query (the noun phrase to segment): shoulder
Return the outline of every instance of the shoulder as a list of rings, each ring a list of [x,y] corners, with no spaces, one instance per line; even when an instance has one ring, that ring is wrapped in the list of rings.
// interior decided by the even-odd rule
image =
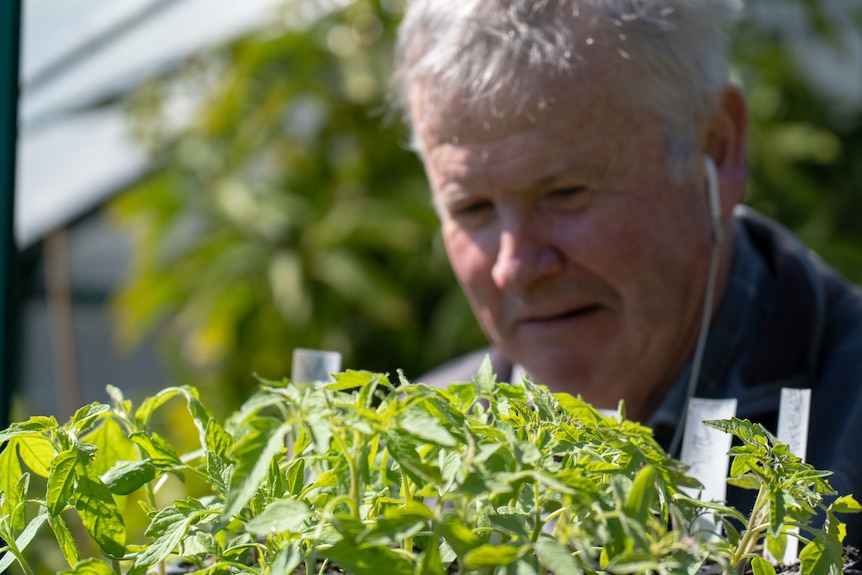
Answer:
[[[459,382],[469,382],[478,371],[485,357],[489,357],[498,380],[506,380],[509,376],[513,365],[505,357],[497,347],[487,347],[451,360],[415,379],[416,383],[423,383],[436,387],[445,387],[452,383]]]

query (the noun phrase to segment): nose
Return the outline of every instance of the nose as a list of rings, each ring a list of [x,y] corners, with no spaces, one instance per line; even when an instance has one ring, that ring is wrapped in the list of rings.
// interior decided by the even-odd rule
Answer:
[[[523,293],[537,282],[560,271],[564,264],[564,257],[554,241],[548,235],[548,231],[535,225],[530,226],[521,224],[501,228],[497,254],[492,270],[492,277],[498,289]]]

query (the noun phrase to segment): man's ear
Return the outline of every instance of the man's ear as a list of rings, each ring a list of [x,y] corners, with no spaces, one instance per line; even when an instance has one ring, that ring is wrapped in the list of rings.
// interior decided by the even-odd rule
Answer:
[[[722,213],[726,216],[732,211],[733,207],[742,201],[746,183],[746,137],[748,125],[748,117],[747,106],[743,95],[738,88],[728,85],[722,92],[718,107],[709,122],[702,146],[704,153],[712,158],[716,167],[721,194]]]

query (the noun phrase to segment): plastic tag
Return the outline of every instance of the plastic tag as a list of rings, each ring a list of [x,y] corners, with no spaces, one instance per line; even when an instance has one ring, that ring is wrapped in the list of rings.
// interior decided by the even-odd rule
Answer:
[[[783,388],[781,394],[777,433],[778,440],[788,445],[793,453],[805,461],[807,454],[808,432],[810,415],[811,389]],[[786,565],[795,561],[797,557],[799,540],[789,535],[784,557],[782,562]],[[793,531],[798,533],[798,528]]]
[[[330,383],[335,381],[331,374],[341,371],[341,356],[339,352],[297,348],[293,352],[292,358],[291,381],[295,383]]]
[[[688,474],[702,483],[703,489],[699,495],[702,500],[725,502],[727,485],[726,481],[729,468],[729,452],[732,438],[730,434],[703,425],[703,420],[727,419],[736,415],[737,399],[714,399],[692,398],[689,402],[681,455],[681,461],[689,466]],[[716,525],[714,518],[710,513],[699,517],[694,526],[706,538],[717,537],[720,532],[720,525]],[[686,492],[693,497],[699,496],[697,490],[690,489]]]

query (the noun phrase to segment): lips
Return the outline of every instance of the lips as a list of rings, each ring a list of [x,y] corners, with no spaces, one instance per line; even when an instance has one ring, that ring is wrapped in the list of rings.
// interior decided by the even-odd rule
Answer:
[[[517,323],[530,324],[534,324],[553,323],[566,320],[583,318],[601,310],[601,306],[594,304],[565,309],[561,311],[547,311],[538,313],[533,312],[522,314],[522,318]]]

